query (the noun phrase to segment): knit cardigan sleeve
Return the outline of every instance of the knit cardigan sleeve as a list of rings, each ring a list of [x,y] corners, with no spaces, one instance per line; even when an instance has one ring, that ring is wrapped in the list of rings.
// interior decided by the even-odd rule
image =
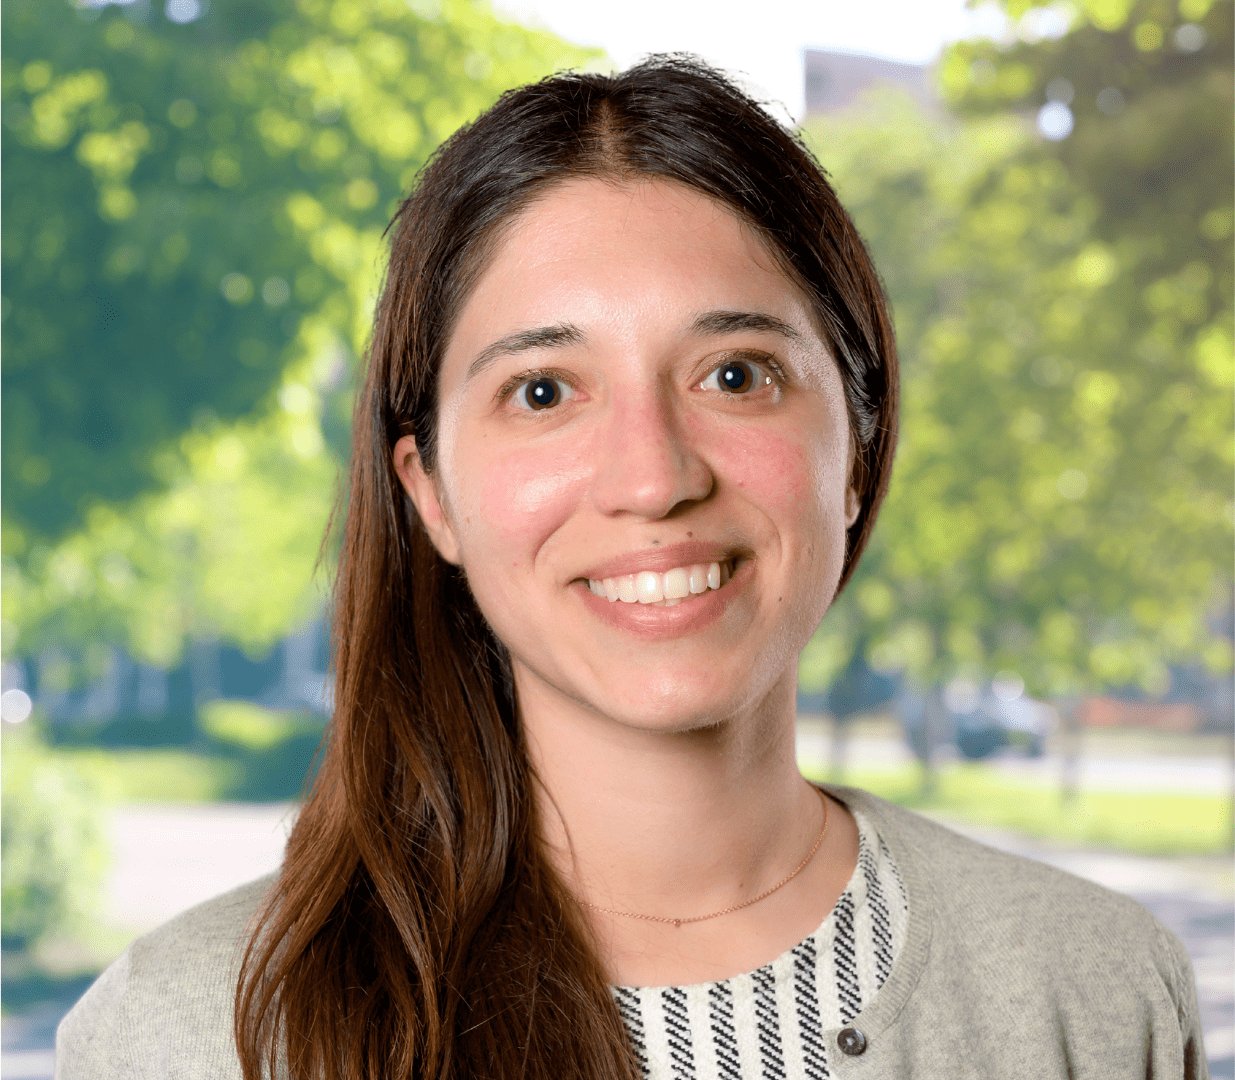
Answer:
[[[240,963],[253,917],[272,880],[267,876],[185,912],[161,928],[135,941],[100,977],[61,1022],[56,1035],[55,1080],[240,1080],[241,1071],[233,1040],[233,1010]]]
[[[1189,957],[1181,941],[1177,936],[1158,924],[1156,928],[1159,940],[1159,947],[1167,957],[1173,974],[1172,997],[1176,1005],[1181,1036],[1184,1076],[1188,1079],[1208,1077],[1208,1064],[1203,1045],[1202,1032],[1194,975]]]
[[[99,977],[59,1025],[56,1038],[55,1071],[56,1080],[75,1080],[87,1077],[129,1077],[139,1080],[151,1075],[141,1061],[135,1061],[130,1053],[130,1037],[132,1026],[130,988],[131,947]]]
[[[872,1003],[851,1021],[866,1039],[860,1057],[834,1053],[829,1062],[833,1080],[947,1076],[952,1080],[1031,1076],[1038,1080],[1192,1080],[1208,1076],[1191,967],[1181,942],[1136,901],[1052,867],[982,846],[926,819],[853,789],[831,789],[838,797],[869,815],[890,847],[906,886],[910,926],[890,977]],[[837,1050],[838,1031],[824,1033]]]

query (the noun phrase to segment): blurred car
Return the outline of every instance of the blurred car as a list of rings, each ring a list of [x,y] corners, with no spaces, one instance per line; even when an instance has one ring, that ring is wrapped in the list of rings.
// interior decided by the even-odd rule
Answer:
[[[925,761],[941,747],[952,745],[966,760],[983,760],[1007,748],[1030,757],[1042,756],[1056,721],[1056,712],[1052,707],[1025,695],[1023,679],[1011,672],[1001,672],[984,688],[971,679],[957,677],[944,686],[925,693],[904,692],[897,701],[896,711],[908,742],[918,759]]]

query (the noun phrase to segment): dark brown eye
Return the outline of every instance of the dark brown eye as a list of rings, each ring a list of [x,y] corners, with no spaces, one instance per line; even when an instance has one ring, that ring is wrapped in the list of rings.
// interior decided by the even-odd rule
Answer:
[[[733,393],[743,393],[753,385],[753,380],[745,365],[741,364],[731,363],[723,366],[719,372],[719,383],[726,390]]]
[[[530,411],[543,411],[554,407],[574,396],[574,391],[565,383],[560,380],[546,377],[538,377],[521,384],[513,393],[513,400],[517,407]]]
[[[739,395],[748,393],[752,390],[772,382],[771,377],[758,365],[744,361],[729,361],[714,369],[700,384],[702,389],[716,389],[728,394]]]

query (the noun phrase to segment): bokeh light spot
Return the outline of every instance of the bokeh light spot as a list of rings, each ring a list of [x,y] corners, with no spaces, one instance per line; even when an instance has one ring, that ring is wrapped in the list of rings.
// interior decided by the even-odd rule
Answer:
[[[223,296],[230,302],[239,306],[247,303],[252,299],[254,291],[252,282],[246,275],[236,272],[225,275],[222,279],[220,285],[220,290]]]
[[[264,301],[268,306],[277,307],[287,303],[291,297],[291,289],[287,281],[281,277],[271,277],[265,281],[262,287],[262,296]]]
[[[1061,472],[1057,482],[1057,489],[1064,498],[1075,501],[1081,499],[1087,492],[1089,485],[1088,479],[1085,473],[1078,469],[1070,468]]]
[[[1073,131],[1074,123],[1072,111],[1067,105],[1059,101],[1051,101],[1042,107],[1038,114],[1037,125],[1040,132],[1043,136],[1052,141],[1059,141],[1064,139]]]
[[[20,689],[11,689],[0,695],[0,716],[6,723],[19,724],[23,722],[30,716],[33,707],[32,700],[26,692]]]

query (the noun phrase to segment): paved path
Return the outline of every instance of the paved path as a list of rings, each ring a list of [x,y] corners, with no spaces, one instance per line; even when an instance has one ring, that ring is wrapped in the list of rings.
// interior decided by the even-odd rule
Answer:
[[[106,921],[135,933],[152,928],[187,907],[278,867],[291,813],[288,805],[209,805],[123,808],[115,816],[115,871],[104,903]],[[1230,860],[1217,859],[1156,859],[1083,851],[1030,841],[1013,834],[988,829],[961,829],[978,840],[1050,863],[1138,898],[1184,940],[1194,964],[1212,1075],[1223,1080],[1235,1080],[1235,911]],[[51,1047],[55,1026],[81,990],[72,986],[64,1000],[41,1003],[4,1019],[0,1080],[44,1080],[52,1075]]]
[[[124,807],[114,817],[114,869],[105,902],[104,919],[111,925],[140,932],[157,927],[176,914],[219,893],[278,869],[294,815],[292,804],[217,804],[213,805],[149,805]]]

